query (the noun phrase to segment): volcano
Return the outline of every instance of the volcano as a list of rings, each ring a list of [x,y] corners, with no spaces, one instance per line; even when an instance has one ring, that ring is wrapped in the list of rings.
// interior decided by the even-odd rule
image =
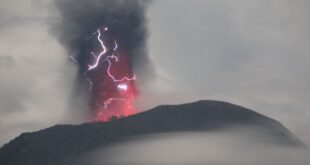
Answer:
[[[147,111],[124,118],[112,120],[104,123],[88,123],[80,125],[59,125],[35,132],[28,133],[24,133],[7,144],[0,149],[0,165],[69,165],[73,164],[75,165],[84,164],[79,160],[83,155],[95,150],[116,144],[118,144],[127,138],[145,135],[164,133],[196,131],[197,132],[215,132],[213,131],[223,132],[231,130],[235,127],[240,127],[245,126],[251,129],[251,132],[255,132],[255,141],[259,140],[261,143],[292,147],[300,147],[304,146],[302,142],[279,122],[241,106],[219,101],[209,101],[211,100],[178,105],[162,105]]]

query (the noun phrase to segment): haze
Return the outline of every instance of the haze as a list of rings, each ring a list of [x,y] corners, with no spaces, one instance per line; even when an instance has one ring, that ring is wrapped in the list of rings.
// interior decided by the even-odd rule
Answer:
[[[310,79],[308,72],[310,68],[309,4],[308,0],[239,0],[233,1],[225,0],[221,1],[213,0],[153,0],[150,5],[147,13],[150,33],[148,44],[150,57],[155,68],[156,76],[147,84],[140,84],[141,95],[136,103],[140,110],[145,110],[156,105],[180,103],[203,99],[211,99],[227,101],[250,108],[280,121],[303,141],[310,146],[310,133],[307,127],[310,123],[309,101],[310,95],[309,89]],[[77,67],[70,61],[64,49],[55,38],[51,26],[59,20],[59,14],[51,0],[26,0],[20,1],[0,0],[0,74],[1,78],[0,87],[0,145],[4,144],[21,133],[37,130],[61,123],[77,123],[84,122],[85,110],[87,106],[87,100],[80,99],[80,109],[69,110],[72,94],[72,87],[76,74]]]

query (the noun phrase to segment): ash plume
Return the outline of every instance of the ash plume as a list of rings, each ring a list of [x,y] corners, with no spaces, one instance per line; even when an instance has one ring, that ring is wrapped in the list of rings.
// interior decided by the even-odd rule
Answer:
[[[123,47],[127,53],[127,57],[129,57],[129,63],[130,67],[147,69],[150,65],[146,51],[146,44],[147,32],[145,12],[148,2],[143,0],[65,0],[67,1],[57,0],[55,2],[62,16],[62,20],[59,24],[55,26],[54,31],[57,31],[57,35],[62,45],[66,47],[70,56],[75,57],[80,67],[80,71],[81,73],[86,70],[85,60],[88,54],[85,54],[85,42],[91,33],[94,33],[100,26],[104,25],[110,28],[115,36],[124,47]]]
[[[90,108],[95,115],[96,120],[104,121],[115,116],[127,116],[134,113],[133,100],[137,95],[138,91],[135,80],[137,74],[140,82],[147,79],[152,72],[146,51],[147,27],[145,13],[148,2],[141,0],[56,0],[55,3],[60,12],[62,19],[53,29],[59,39],[60,43],[67,49],[69,57],[79,66],[79,75],[76,85],[73,90],[76,94],[87,84],[89,87]]]

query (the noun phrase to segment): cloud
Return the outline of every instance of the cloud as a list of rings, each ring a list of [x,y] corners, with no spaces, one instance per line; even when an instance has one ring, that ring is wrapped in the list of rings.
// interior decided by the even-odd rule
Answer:
[[[175,0],[165,1],[153,1],[148,14],[150,29],[150,56],[159,76],[152,89],[142,90],[142,94],[146,96],[151,93],[155,99],[147,107],[159,104],[179,103],[201,99],[210,99],[223,100],[242,105],[279,120],[299,136],[310,144],[309,131],[300,129],[309,124],[310,114],[308,110],[310,106],[308,99],[310,95],[309,91],[310,77],[308,73],[310,66],[309,46],[310,40],[309,32],[310,22],[308,18],[310,8],[308,1],[302,0],[295,1],[281,0],[239,0],[235,1],[197,0],[192,1],[182,0]],[[148,101],[142,97],[141,102]]]
[[[174,165],[183,164],[200,165],[204,164],[217,165],[262,165],[260,164],[271,165],[277,164],[286,165],[296,164],[294,165],[306,165],[309,161],[309,150],[298,148],[293,148],[268,144],[260,143],[253,137],[241,136],[242,132],[239,130],[234,130],[234,133],[224,132],[217,132],[201,133],[197,132],[175,133],[160,134],[154,135],[141,136],[130,139],[104,149],[90,153],[84,157],[85,164],[89,164],[124,165],[146,165]]]
[[[51,1],[47,1],[37,2],[29,0],[23,2],[1,1],[0,9],[1,13],[0,24],[0,75],[1,79],[0,86],[0,130],[1,134],[0,141],[0,145],[7,142],[21,133],[41,129],[59,123],[69,122],[70,117],[66,110],[72,82],[75,75],[75,67],[70,65],[63,49],[58,43],[55,38],[49,35],[50,21],[55,19],[54,15],[49,13],[49,5]]]

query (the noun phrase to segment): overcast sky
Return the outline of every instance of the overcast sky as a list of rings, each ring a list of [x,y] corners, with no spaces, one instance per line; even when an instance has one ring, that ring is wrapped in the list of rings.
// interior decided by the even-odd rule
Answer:
[[[148,40],[148,47],[151,60],[156,70],[157,77],[149,84],[141,87],[141,96],[137,101],[137,105],[142,109],[147,109],[160,104],[173,104],[205,99],[221,100],[244,106],[276,119],[281,122],[310,146],[310,132],[306,128],[310,123],[309,99],[310,95],[310,76],[308,72],[310,68],[310,3],[306,0],[234,0],[155,0],[150,4],[147,15],[149,23],[150,36]],[[26,0],[20,1],[0,0],[0,136],[0,146],[22,132],[38,130],[59,123],[70,123],[79,121],[79,117],[75,115],[68,109],[77,67],[68,58],[64,49],[52,34],[50,28],[53,23],[59,19],[58,14],[51,0]]]

